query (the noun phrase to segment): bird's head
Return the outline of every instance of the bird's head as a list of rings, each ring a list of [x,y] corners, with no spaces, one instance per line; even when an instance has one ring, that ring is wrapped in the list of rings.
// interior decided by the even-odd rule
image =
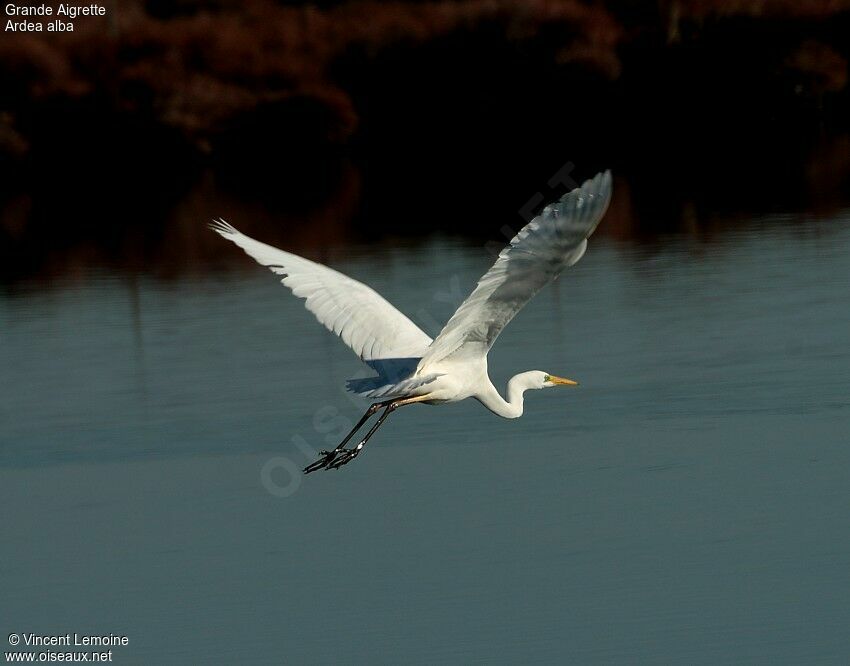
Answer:
[[[573,380],[561,377],[542,371],[533,371],[531,372],[533,383],[532,388],[542,389],[557,386],[575,386],[579,383]]]

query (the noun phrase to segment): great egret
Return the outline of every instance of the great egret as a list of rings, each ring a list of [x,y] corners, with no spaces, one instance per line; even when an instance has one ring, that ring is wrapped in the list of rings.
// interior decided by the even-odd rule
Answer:
[[[237,245],[258,262],[283,277],[282,282],[295,296],[306,299],[306,306],[326,328],[335,333],[377,374],[372,378],[348,380],[346,388],[359,395],[376,400],[342,442],[333,451],[322,451],[320,459],[303,469],[306,474],[320,469],[337,469],[354,459],[390,414],[401,406],[417,403],[440,404],[474,398],[498,416],[515,419],[523,414],[524,391],[578,383],[538,370],[519,373],[508,381],[505,401],[487,376],[487,355],[496,338],[521,308],[542,288],[584,255],[588,239],[605,213],[611,197],[612,185],[610,172],[606,170],[547,207],[515,236],[434,340],[371,288],[330,268],[254,240],[221,219],[212,223],[210,228]],[[344,448],[370,417],[383,408],[383,413],[355,448]]]

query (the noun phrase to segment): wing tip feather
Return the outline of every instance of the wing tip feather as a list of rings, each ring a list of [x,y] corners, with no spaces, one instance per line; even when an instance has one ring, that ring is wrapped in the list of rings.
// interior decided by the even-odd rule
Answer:
[[[226,238],[238,235],[240,232],[234,227],[224,220],[224,219],[220,217],[212,220],[208,225],[208,228]]]
[[[599,172],[594,176],[584,181],[581,185],[566,193],[560,198],[561,202],[583,194],[592,196],[605,195],[609,195],[612,189],[612,183],[613,179],[611,170],[607,169]]]

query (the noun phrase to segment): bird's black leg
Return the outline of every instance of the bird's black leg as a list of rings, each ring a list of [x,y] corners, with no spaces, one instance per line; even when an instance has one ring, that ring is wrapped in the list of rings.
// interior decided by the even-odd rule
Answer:
[[[345,445],[373,414],[393,401],[386,401],[371,405],[359,421],[339,445],[333,451],[320,451],[322,458],[304,468],[303,472],[307,474],[326,467],[343,451]]]
[[[383,413],[361,441],[355,448],[341,451],[338,456],[327,465],[327,469],[337,469],[346,464],[356,457],[361,451],[367,442],[391,413],[404,404],[408,404],[408,400],[390,401]]]

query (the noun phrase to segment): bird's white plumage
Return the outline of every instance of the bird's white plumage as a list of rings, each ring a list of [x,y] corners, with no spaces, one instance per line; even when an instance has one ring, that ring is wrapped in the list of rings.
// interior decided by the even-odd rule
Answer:
[[[588,237],[592,234],[608,207],[612,190],[611,174],[607,170],[563,196],[558,202],[548,206],[513,238],[490,269],[479,281],[477,286],[454,314],[431,344],[419,364],[417,372],[425,375],[451,357],[454,362],[466,359],[483,359],[503,328],[541,288],[558,277],[563,269],[576,263],[585,253]]]
[[[349,380],[347,386],[351,391],[373,399],[403,398],[439,403],[474,397],[496,414],[512,419],[522,414],[522,391],[571,382],[536,370],[516,375],[508,384],[508,401],[503,399],[488,378],[486,355],[503,328],[539,290],[584,256],[588,239],[605,213],[611,197],[612,181],[609,171],[597,175],[546,208],[514,237],[433,341],[409,319],[369,287],[327,267],[254,240],[222,220],[213,223],[210,228],[237,245],[258,262],[283,277],[282,283],[306,301],[306,306],[324,326],[336,334],[374,370],[378,376]]]
[[[371,288],[328,267],[273,247],[248,237],[223,220],[217,220],[210,225],[212,229],[241,248],[255,260],[283,277],[281,281],[295,296],[305,299],[305,306],[324,326],[337,335],[364,361],[401,358],[420,358],[431,342],[431,338],[402,313]]]
[[[399,407],[420,402],[438,404],[474,398],[495,414],[510,419],[522,416],[525,391],[564,385],[577,385],[575,381],[535,369],[515,375],[508,381],[505,400],[492,384],[487,371],[487,353],[503,328],[540,289],[558,277],[564,268],[577,262],[586,251],[588,237],[592,234],[608,207],[612,186],[610,172],[605,171],[547,207],[514,237],[434,341],[371,288],[327,267],[249,238],[222,220],[213,223],[210,228],[242,248],[249,256],[283,277],[282,281],[328,329],[334,332],[376,372],[378,376],[348,380],[348,390],[381,401],[372,405],[335,450],[322,452],[319,459],[303,469],[306,474],[322,469],[337,469],[354,459],[391,412]],[[348,450],[344,447],[378,409],[385,410],[359,443]]]

